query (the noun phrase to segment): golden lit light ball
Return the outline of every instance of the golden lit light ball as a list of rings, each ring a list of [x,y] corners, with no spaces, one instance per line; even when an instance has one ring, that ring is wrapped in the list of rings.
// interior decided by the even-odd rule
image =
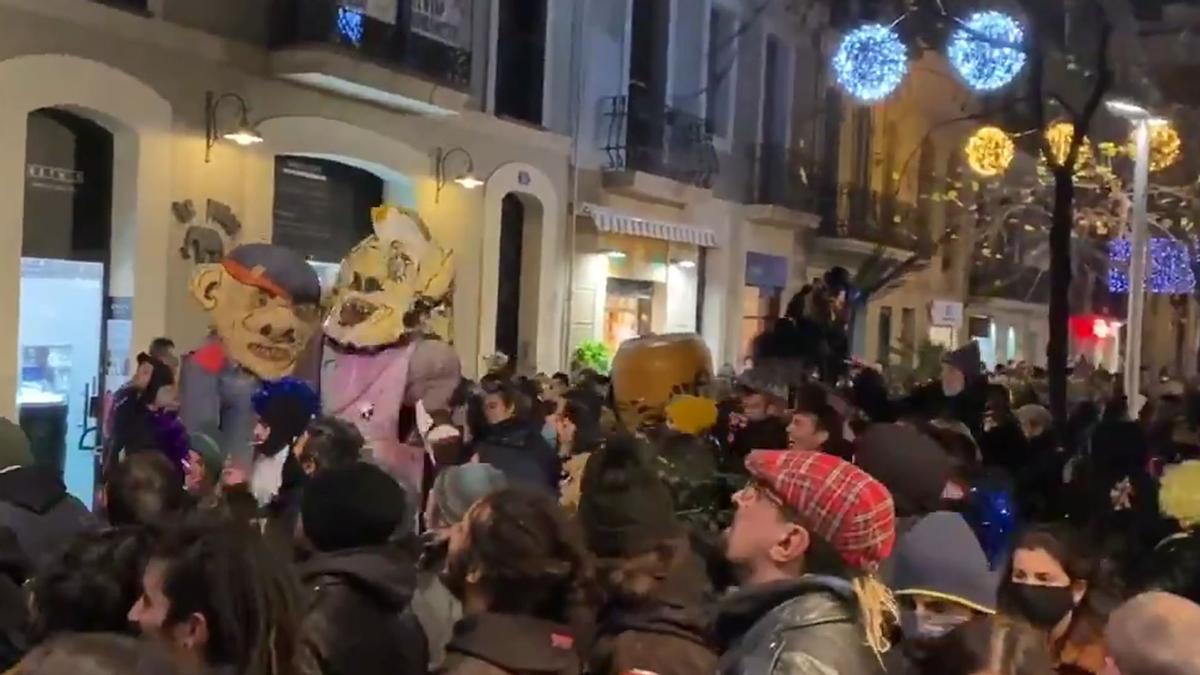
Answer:
[[[977,174],[987,177],[997,176],[1005,172],[1015,157],[1015,144],[1009,135],[1001,129],[993,126],[987,126],[981,128],[974,133],[967,142],[965,151],[969,166]]]
[[[1061,165],[1066,161],[1074,135],[1074,127],[1072,123],[1067,121],[1058,121],[1049,126],[1046,132],[1046,137],[1050,145],[1051,151],[1056,163]],[[1092,160],[1092,150],[1089,140],[1085,137],[1079,149],[1076,166],[1084,166]]]
[[[1168,124],[1161,124],[1152,126],[1150,141],[1150,171],[1156,172],[1166,169],[1178,162],[1182,154],[1182,141],[1176,129]],[[1129,142],[1129,155],[1136,157],[1136,129]]]

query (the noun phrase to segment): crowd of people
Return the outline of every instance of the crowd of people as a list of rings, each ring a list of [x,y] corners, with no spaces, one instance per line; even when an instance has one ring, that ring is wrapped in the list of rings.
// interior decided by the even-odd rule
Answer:
[[[895,396],[878,371],[863,367],[842,387],[799,383],[783,388],[751,371],[735,379],[719,378],[704,395],[680,395],[636,430],[617,416],[608,378],[593,371],[528,378],[500,372],[462,383],[453,400],[458,435],[428,439],[428,481],[416,496],[374,464],[355,425],[320,414],[315,396],[293,385],[276,387],[256,400],[255,460],[249,467],[228,463],[205,430],[183,429],[172,409],[176,361],[168,341],[158,341],[114,402],[95,509],[68,495],[56,473],[36,464],[21,428],[0,419],[0,666],[18,675],[219,673],[233,675],[647,675],[876,675],[1200,674],[1200,487],[1200,394],[1177,385],[1161,386],[1134,418],[1110,375],[1076,372],[1071,421],[1055,427],[1033,371],[986,374],[973,344],[945,357],[941,378]]]

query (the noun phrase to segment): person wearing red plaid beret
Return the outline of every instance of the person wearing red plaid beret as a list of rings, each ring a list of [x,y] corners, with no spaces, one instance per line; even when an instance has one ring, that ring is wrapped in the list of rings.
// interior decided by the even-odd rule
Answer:
[[[798,451],[756,451],[747,456],[746,465],[753,480],[735,496],[736,514],[727,535],[726,556],[740,570],[743,586],[721,602],[714,630],[723,647],[720,675],[874,675],[884,673],[881,657],[898,616],[896,601],[875,575],[879,563],[890,555],[895,541],[895,513],[891,495],[883,485],[856,466],[827,453]]]

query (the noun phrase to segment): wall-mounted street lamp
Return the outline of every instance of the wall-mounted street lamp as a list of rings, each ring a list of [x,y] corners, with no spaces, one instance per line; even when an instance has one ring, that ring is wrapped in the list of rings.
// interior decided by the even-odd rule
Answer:
[[[244,98],[238,94],[230,92],[218,96],[209,90],[206,94],[206,147],[205,162],[210,164],[212,151],[218,140],[222,138],[242,146],[247,146],[261,143],[265,140],[249,122],[249,108]],[[227,131],[222,131],[219,124],[218,115],[221,104],[228,100],[234,101],[239,110],[238,125]]]
[[[455,147],[448,150],[438,147],[435,157],[435,203],[440,202],[440,194],[448,180],[452,180],[467,190],[473,190],[485,184],[473,175],[474,168],[473,159],[469,152],[461,147]],[[449,178],[449,173],[447,168],[448,162],[456,154],[461,154],[465,159],[466,165],[463,171],[457,173],[453,179]]]

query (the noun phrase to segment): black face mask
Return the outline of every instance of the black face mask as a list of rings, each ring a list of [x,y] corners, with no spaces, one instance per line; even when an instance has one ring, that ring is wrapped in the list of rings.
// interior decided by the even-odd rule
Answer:
[[[1040,586],[1018,583],[1011,583],[1008,588],[1011,600],[1016,610],[1035,627],[1050,629],[1057,625],[1076,606],[1071,586],[1056,587]]]

